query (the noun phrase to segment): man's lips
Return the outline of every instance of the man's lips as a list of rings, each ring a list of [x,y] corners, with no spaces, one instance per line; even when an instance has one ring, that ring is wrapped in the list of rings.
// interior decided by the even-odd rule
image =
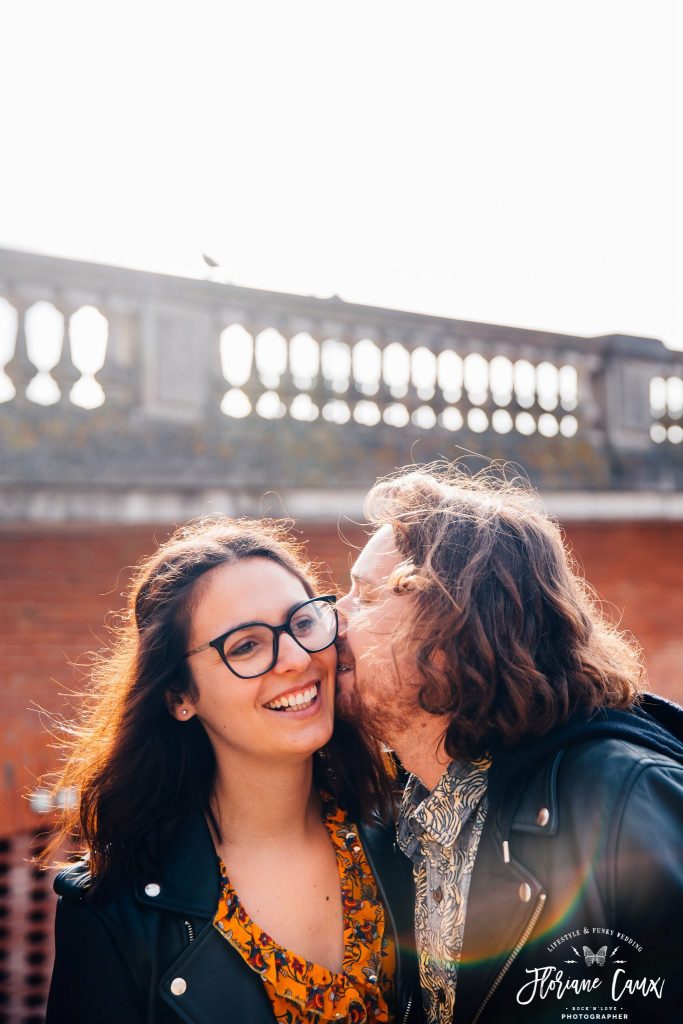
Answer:
[[[336,643],[338,661],[337,664],[337,675],[341,675],[353,671],[355,664],[355,660],[351,651],[346,642],[342,640]]]

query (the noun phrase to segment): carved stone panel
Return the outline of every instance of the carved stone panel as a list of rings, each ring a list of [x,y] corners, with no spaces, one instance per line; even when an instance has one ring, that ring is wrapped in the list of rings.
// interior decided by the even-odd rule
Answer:
[[[210,316],[184,309],[151,307],[145,310],[142,318],[143,344],[143,406],[146,417],[171,421],[192,422],[201,420],[205,414],[208,395],[212,323]]]

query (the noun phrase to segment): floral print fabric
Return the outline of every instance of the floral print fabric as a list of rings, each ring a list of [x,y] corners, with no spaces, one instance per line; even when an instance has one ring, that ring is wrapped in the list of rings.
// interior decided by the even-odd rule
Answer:
[[[486,815],[487,805],[486,794],[490,757],[473,762],[452,762],[433,791],[429,791],[414,775],[410,776],[402,799],[397,830],[399,846],[412,861],[416,888],[415,928],[419,958],[420,979],[427,1024],[452,1024],[456,1002],[457,969],[462,950],[467,900],[474,863]]]
[[[384,911],[375,880],[364,853],[357,831],[329,794],[322,793],[323,819],[335,850],[340,877],[344,928],[344,958],[341,973],[336,973],[302,958],[280,946],[250,918],[230,883],[224,865],[220,861],[222,889],[214,925],[253,970],[260,975],[273,1005],[274,1017],[278,1024],[324,1024],[343,1020],[357,1024],[381,1024],[393,1020],[389,1008],[392,1000],[396,957],[394,944],[385,927]]]

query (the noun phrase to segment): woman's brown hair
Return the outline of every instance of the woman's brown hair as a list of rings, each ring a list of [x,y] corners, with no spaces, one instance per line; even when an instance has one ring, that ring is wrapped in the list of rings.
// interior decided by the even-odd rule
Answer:
[[[54,788],[77,793],[76,805],[65,809],[50,850],[66,837],[82,847],[89,857],[94,892],[105,893],[121,878],[145,874],[159,865],[164,845],[184,815],[193,807],[201,807],[221,835],[209,804],[215,773],[215,757],[205,731],[197,718],[179,724],[170,714],[166,704],[166,692],[187,694],[193,701],[198,697],[185,654],[192,606],[201,578],[214,567],[248,558],[261,558],[276,562],[300,580],[309,596],[314,596],[316,576],[302,546],[278,522],[205,518],[184,526],[140,564],[131,582],[127,612],[119,625],[112,651],[96,660],[89,690],[81,706],[79,723],[70,727],[64,766]],[[331,787],[340,803],[358,819],[385,805],[387,789],[379,754],[349,723],[337,722],[332,738],[315,762],[315,782]]]
[[[472,757],[543,734],[576,714],[588,717],[599,708],[628,708],[636,701],[642,669],[636,645],[605,620],[586,583],[574,569],[557,524],[539,511],[537,495],[528,487],[491,474],[472,477],[459,468],[437,465],[412,471],[405,470],[378,482],[366,497],[366,516],[372,527],[391,526],[397,547],[404,560],[389,580],[396,593],[411,595],[414,605],[393,637],[393,648],[415,665],[422,683],[418,700],[424,710],[451,718],[445,738],[448,755]]]

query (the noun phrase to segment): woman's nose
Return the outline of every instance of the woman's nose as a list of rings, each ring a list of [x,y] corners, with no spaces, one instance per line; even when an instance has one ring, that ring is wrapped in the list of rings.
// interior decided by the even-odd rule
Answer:
[[[283,632],[280,636],[279,640],[278,655],[274,668],[275,671],[285,671],[305,669],[311,662],[311,655],[303,648],[288,634]]]

